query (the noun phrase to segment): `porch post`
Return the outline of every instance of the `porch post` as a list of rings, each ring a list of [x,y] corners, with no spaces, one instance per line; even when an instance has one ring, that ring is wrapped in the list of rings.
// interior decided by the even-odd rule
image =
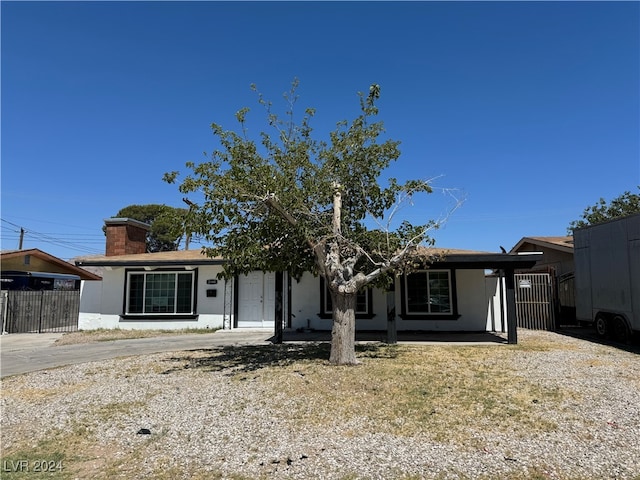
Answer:
[[[506,329],[505,328],[505,306],[504,304],[505,300],[503,280],[504,276],[504,270],[499,270],[498,279],[499,279],[500,311],[500,317],[501,333],[505,333]]]
[[[235,275],[233,279],[232,287],[233,301],[233,328],[238,328],[238,324],[239,318],[238,320],[239,304],[239,275]]]
[[[387,344],[397,344],[397,327],[396,320],[395,297],[395,278],[394,283],[390,286],[388,291],[386,293],[387,315]]]
[[[509,344],[518,344],[517,335],[517,329],[516,306],[515,292],[514,269],[505,269],[506,298],[507,310],[507,319],[508,341]]]
[[[274,335],[275,339],[274,343],[279,344],[283,343],[283,272],[276,272],[275,277],[275,316],[274,322],[275,330]]]

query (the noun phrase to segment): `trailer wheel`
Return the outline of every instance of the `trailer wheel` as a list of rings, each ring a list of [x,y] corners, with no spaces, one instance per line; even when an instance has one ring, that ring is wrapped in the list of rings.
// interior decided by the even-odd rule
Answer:
[[[608,320],[606,316],[602,314],[598,314],[595,319],[595,329],[598,336],[602,338],[609,334],[609,324]]]
[[[614,338],[618,341],[622,343],[629,343],[631,339],[631,332],[624,317],[620,315],[616,315],[613,320],[613,330]]]

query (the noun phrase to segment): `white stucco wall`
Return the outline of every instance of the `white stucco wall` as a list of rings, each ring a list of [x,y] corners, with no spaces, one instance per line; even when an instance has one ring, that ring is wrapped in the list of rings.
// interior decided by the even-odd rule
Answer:
[[[485,292],[485,285],[484,270],[456,270],[456,285],[458,312],[459,318],[455,319],[430,320],[420,320],[396,318],[397,330],[452,331],[485,331],[487,320],[487,302]],[[401,289],[399,284],[396,289],[396,309],[399,315],[401,311]]]
[[[291,280],[291,312],[292,316],[291,325],[292,329],[305,328],[309,328],[319,330],[331,330],[331,320],[324,320],[317,317],[320,309],[319,277],[314,277],[311,273],[306,273],[302,276],[301,281]]]
[[[483,331],[486,329],[487,311],[487,303],[485,293],[485,275],[484,270],[458,270],[456,273],[457,281],[458,303],[458,313],[462,316],[457,322],[458,330]]]
[[[318,316],[321,308],[320,301],[320,278],[309,273],[304,274],[300,282],[292,281],[291,297],[292,329],[305,328],[310,328],[316,330],[331,330],[332,326],[332,319],[323,319]],[[377,289],[372,289],[372,306],[375,317],[371,319],[356,319],[356,328],[359,330],[382,330],[386,329],[386,293]]]
[[[495,287],[489,296],[487,289],[484,270],[456,270],[457,301],[459,318],[452,320],[424,320],[404,319],[400,317],[402,304],[400,278],[396,280],[395,298],[396,306],[396,320],[397,330],[453,331],[483,331],[490,330],[490,309],[495,308],[499,313],[498,297],[494,299]],[[305,274],[300,282],[292,281],[292,297],[291,308],[293,329],[308,328],[319,330],[330,330],[332,326],[332,319],[320,319],[318,315],[320,308],[320,279],[310,274]],[[374,288],[372,292],[374,319],[356,319],[356,330],[383,330],[387,329],[386,306],[386,293]],[[494,303],[492,308],[492,299]]]
[[[500,279],[494,276],[485,277],[485,287],[487,307],[487,320],[486,331],[507,332],[506,311],[506,291],[504,278]],[[500,280],[502,284],[502,290],[500,290]]]
[[[103,281],[86,281],[81,281],[79,314],[78,325],[80,330],[87,330],[86,326],[91,325],[95,322],[100,322],[101,316],[102,293],[103,285]],[[93,327],[96,328],[104,328],[102,327]]]
[[[121,318],[124,309],[125,281],[126,271],[124,267],[117,267],[105,269],[102,282],[84,282],[81,298],[79,321],[79,329],[83,330],[120,328],[121,329],[190,329],[223,328],[223,323],[225,296],[225,281],[220,279],[216,285],[207,285],[206,281],[216,279],[218,274],[221,270],[221,266],[199,266],[198,270],[197,285],[197,308],[198,317],[194,319],[159,320],[147,319],[134,320]],[[205,292],[209,289],[217,289],[217,297],[207,297]],[[90,283],[101,284],[99,288],[94,286]]]
[[[221,270],[221,266],[199,266],[197,281],[197,319],[160,320],[146,319],[121,319],[124,308],[125,282],[126,271],[124,267],[105,269],[102,281],[83,282],[82,288],[79,321],[79,329],[86,330],[102,328],[141,329],[229,328],[233,323],[233,312],[226,312],[228,319],[227,325],[223,325],[225,310],[225,280],[219,280],[215,285],[207,284],[207,280],[214,280]],[[459,318],[450,320],[417,320],[401,318],[402,306],[400,279],[397,279],[395,293],[397,330],[452,331],[489,331],[495,326],[496,331],[501,331],[499,290],[497,281],[485,277],[483,270],[457,270],[456,274],[457,302]],[[307,328],[318,330],[331,330],[333,320],[320,318],[320,278],[307,273],[298,281],[291,279],[291,325],[292,329]],[[372,289],[372,300],[374,317],[370,319],[356,319],[357,330],[387,330],[386,307],[386,293],[377,289]],[[206,297],[206,289],[217,289],[216,297]],[[230,281],[228,288],[228,306],[232,306]]]
[[[82,280],[80,288],[80,311],[90,313],[99,313],[100,311],[103,281],[92,281]]]

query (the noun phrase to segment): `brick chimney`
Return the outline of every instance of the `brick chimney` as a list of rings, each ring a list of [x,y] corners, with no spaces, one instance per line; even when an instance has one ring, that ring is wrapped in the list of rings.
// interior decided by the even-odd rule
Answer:
[[[110,256],[136,254],[146,253],[146,237],[147,233],[150,229],[150,225],[139,221],[127,218],[111,218],[105,219],[106,231],[106,256]]]

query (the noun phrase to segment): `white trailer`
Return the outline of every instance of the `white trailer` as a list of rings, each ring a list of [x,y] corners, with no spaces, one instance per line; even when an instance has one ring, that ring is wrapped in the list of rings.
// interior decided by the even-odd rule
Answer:
[[[640,335],[640,213],[575,230],[574,236],[575,284],[576,317],[579,322],[593,324],[599,337],[610,336],[622,341],[628,341],[634,332]]]

